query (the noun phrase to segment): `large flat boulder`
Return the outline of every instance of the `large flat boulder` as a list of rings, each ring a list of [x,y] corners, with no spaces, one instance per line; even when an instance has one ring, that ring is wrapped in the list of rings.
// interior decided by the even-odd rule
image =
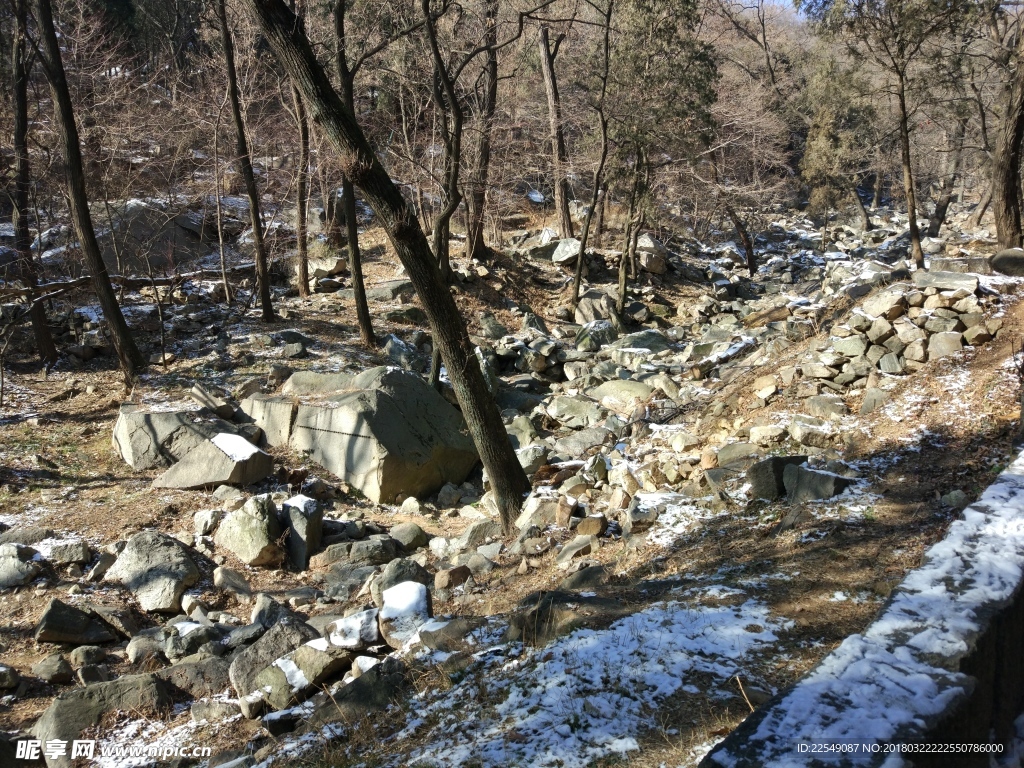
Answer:
[[[196,411],[181,411],[151,412],[129,403],[121,406],[118,418],[115,424],[112,441],[114,447],[126,462],[136,471],[171,465],[205,442],[219,433],[238,434],[237,427],[220,419],[204,419]]]
[[[197,582],[200,574],[184,545],[175,538],[153,531],[144,531],[131,537],[123,550],[104,577],[104,581],[120,583],[135,593],[142,610],[173,613],[181,610],[180,600],[184,590]]]
[[[241,411],[254,421],[263,431],[268,445],[273,446],[286,445],[291,433],[291,426],[295,415],[296,405],[291,399],[283,397],[275,397],[257,394],[243,400],[240,406]],[[294,378],[300,374],[293,374],[289,382]]]
[[[165,472],[153,481],[153,488],[197,489],[211,488],[223,485],[247,486],[266,478],[273,470],[273,458],[238,434],[218,433],[208,440],[196,446]]]
[[[334,397],[324,405],[299,405],[290,440],[291,448],[308,453],[313,460],[358,489],[374,503],[391,502],[400,494],[419,496],[433,494],[447,482],[462,484],[477,460],[477,454],[461,414],[438,393],[417,376],[394,368],[378,367],[352,378],[349,390]]]
[[[44,743],[51,741],[62,741],[68,744],[80,738],[84,730],[98,726],[105,715],[120,712],[135,717],[158,715],[171,708],[172,700],[166,683],[153,674],[127,675],[110,682],[97,683],[67,691],[56,698],[32,728],[33,736]],[[63,755],[45,756],[47,768],[69,768],[72,764],[69,748]]]

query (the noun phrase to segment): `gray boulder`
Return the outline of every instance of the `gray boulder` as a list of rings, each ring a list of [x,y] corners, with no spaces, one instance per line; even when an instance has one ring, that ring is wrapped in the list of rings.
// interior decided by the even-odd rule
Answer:
[[[382,366],[365,372],[351,380],[352,391],[334,397],[330,407],[304,405],[299,407],[290,441],[292,448],[309,453],[312,459],[360,490],[373,502],[391,502],[400,494],[422,497],[431,495],[447,482],[462,483],[477,461],[477,454],[461,414],[418,376]]]
[[[841,493],[855,481],[832,473],[815,470],[794,464],[789,464],[784,471],[784,483],[790,503],[797,504],[808,501],[829,499]]]
[[[243,400],[240,406],[241,411],[262,429],[268,445],[273,446],[280,446],[288,443],[297,406],[295,402],[288,398],[257,394]],[[290,381],[300,374],[294,374],[289,380]]]
[[[143,610],[174,613],[180,610],[182,592],[198,581],[200,573],[183,544],[176,539],[158,532],[146,531],[133,535],[104,577],[105,581],[119,583],[131,590],[136,596]]]
[[[317,631],[308,625],[287,617],[274,625],[254,643],[240,652],[230,664],[229,673],[230,682],[239,696],[246,696],[256,689],[256,680],[260,672],[279,658],[284,656],[302,644],[318,637]]]
[[[106,714],[116,712],[131,712],[134,717],[148,715],[159,716],[170,708],[172,700],[166,683],[153,674],[124,676],[109,682],[102,682],[66,691],[56,698],[32,728],[33,737],[43,742],[58,740],[69,743],[81,737],[82,732],[99,724]],[[70,749],[66,755],[46,758],[47,768],[71,768]]]
[[[285,501],[282,506],[282,521],[288,528],[286,546],[290,565],[297,570],[305,570],[308,566],[310,557],[321,545],[323,522],[323,512],[319,503],[314,499],[299,494]]]
[[[251,566],[277,565],[281,562],[284,554],[277,543],[282,531],[281,530],[276,508],[270,494],[262,494],[253,497],[246,501],[242,508],[229,513],[219,526],[214,536],[215,544],[230,551],[244,563]]]
[[[97,618],[74,606],[53,598],[46,605],[36,627],[35,639],[37,643],[67,643],[71,645],[96,645],[100,643],[109,643],[115,639],[114,634],[109,627],[100,622]]]
[[[418,582],[426,586],[434,585],[434,578],[426,569],[414,560],[405,558],[398,558],[387,564],[378,578],[374,579],[371,585],[371,596],[375,604],[380,608],[383,604],[382,592],[406,581]]]
[[[582,325],[597,320],[608,320],[617,330],[621,331],[624,325],[615,308],[615,300],[609,295],[594,288],[583,293],[576,307],[574,316],[576,322]]]
[[[273,458],[239,435],[224,433],[219,433],[212,438],[200,444],[187,453],[173,466],[153,481],[153,488],[201,489],[225,485],[246,486],[257,482],[268,476],[273,471]]]
[[[148,412],[133,404],[125,404],[121,406],[113,433],[113,446],[135,471],[172,464],[209,439],[222,432],[238,435],[238,428],[220,419],[203,420],[197,412]]]
[[[751,487],[750,491],[752,498],[760,499],[775,500],[785,495],[786,489],[784,482],[784,473],[787,466],[803,464],[807,460],[807,456],[789,456],[783,457],[777,456],[765,459],[751,466],[747,471],[746,478]]]
[[[40,566],[30,559],[34,556],[35,551],[23,546],[15,544],[1,544],[0,549],[0,589],[6,589],[23,585],[29,583],[40,572]]]
[[[585,323],[576,334],[574,342],[577,349],[581,351],[597,351],[602,347],[618,339],[618,332],[615,327],[609,320],[599,319]]]
[[[1012,248],[1003,250],[992,256],[989,262],[992,269],[1002,274],[1013,276],[1024,276],[1024,249],[1016,248]]]

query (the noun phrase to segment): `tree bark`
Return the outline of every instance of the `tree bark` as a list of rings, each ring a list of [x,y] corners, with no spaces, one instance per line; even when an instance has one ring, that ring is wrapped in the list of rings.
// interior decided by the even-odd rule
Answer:
[[[725,203],[725,210],[737,233],[744,248],[745,256],[747,260],[748,273],[751,277],[755,275],[757,270],[757,261],[752,238],[742,219],[732,205]],[[826,229],[827,227],[827,216],[826,218]]]
[[[342,202],[345,217],[348,253],[353,285],[354,301],[361,341],[366,347],[377,348],[377,340],[374,332],[365,291],[365,283],[361,266],[361,253],[358,237],[358,225],[354,186],[347,175],[343,174],[342,183],[343,197]],[[341,87],[341,99],[355,122],[354,89],[355,72],[349,67],[347,55],[345,23],[346,0],[335,0],[334,17],[336,44],[336,55],[335,64]]]
[[[280,62],[303,94],[312,120],[337,147],[345,174],[359,187],[391,241],[424,306],[435,343],[439,348],[470,432],[493,487],[504,530],[509,533],[530,484],[512,448],[494,400],[489,393],[458,308],[441,276],[426,238],[416,218],[370,146],[351,113],[345,107],[313,53],[307,38],[281,0],[243,0]]]
[[[899,110],[898,115],[902,168],[911,242],[911,255],[918,269],[924,269],[924,255],[921,244],[921,236],[917,219],[917,209],[916,192],[911,157],[909,113],[906,101],[906,84],[905,77],[901,71],[898,75],[898,86],[897,91]]]
[[[469,192],[467,196],[467,228],[466,257],[481,259],[486,258],[488,250],[484,240],[485,216],[491,152],[491,139],[493,120],[496,108],[498,76],[496,18],[498,5],[496,0],[485,0],[485,18],[486,30],[483,43],[488,47],[484,69],[483,103],[480,110],[475,162],[475,166],[470,173]]]
[[[296,224],[299,295],[304,298],[310,296],[308,257],[307,208],[309,177],[309,129],[305,109],[298,91],[293,84],[292,93],[299,138],[299,157],[296,175]]]
[[[270,288],[268,260],[264,237],[259,195],[252,166],[240,101],[240,96],[231,34],[228,26],[225,0],[217,0],[216,7],[224,51],[230,106],[235,127],[237,160],[250,205],[250,220],[253,232],[257,279],[263,320],[268,322],[274,319]]]
[[[930,237],[938,237],[945,220],[954,192],[963,157],[963,146],[966,129],[966,119],[958,119],[956,125],[947,137],[947,152],[941,177],[936,186],[936,193],[933,211],[929,218],[929,222],[926,234]]]
[[[15,159],[15,171],[12,219],[15,235],[14,245],[18,261],[18,273],[28,288],[34,288],[38,283],[36,269],[32,257],[29,223],[30,163],[28,148],[28,87],[31,65],[28,59],[26,42],[27,32],[27,9],[26,0],[15,0],[14,5],[16,27],[12,49],[12,84],[14,92],[14,124],[13,139]],[[30,319],[38,353],[42,362],[48,366],[56,361],[58,354],[46,320],[43,304],[32,302],[30,309]]]
[[[131,381],[144,366],[144,362],[121,311],[97,240],[90,215],[80,141],[53,20],[50,0],[34,0],[34,11],[40,39],[42,64],[53,97],[58,133],[65,156],[71,218],[74,229],[91,274],[94,286],[121,369],[127,380]]]
[[[1022,236],[1021,165],[1024,136],[1024,35],[1021,35],[1016,50],[1017,66],[1009,86],[1003,117],[996,131],[994,155],[992,166],[992,190],[991,203],[997,231],[997,238],[1000,249],[1018,248],[1024,245]]]
[[[854,201],[857,214],[861,224],[861,228],[863,232],[868,232],[874,228],[870,219],[869,213],[862,200],[859,193],[856,182],[851,184],[850,193]]]
[[[568,206],[568,181],[565,174],[568,163],[568,157],[562,124],[561,105],[554,68],[555,57],[561,38],[557,40],[553,51],[549,41],[549,29],[541,25],[539,42],[542,73],[548,106],[550,139],[551,143],[554,189],[554,204],[559,223],[560,237],[569,238],[574,236],[573,225]]]

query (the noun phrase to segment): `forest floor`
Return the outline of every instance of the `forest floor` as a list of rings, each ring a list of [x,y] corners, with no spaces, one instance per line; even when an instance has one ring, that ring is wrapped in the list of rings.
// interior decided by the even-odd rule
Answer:
[[[674,497],[647,536],[610,540],[587,559],[605,566],[612,578],[583,595],[611,598],[628,613],[594,617],[590,627],[537,649],[501,641],[508,615],[531,593],[555,589],[565,577],[549,551],[524,575],[519,557],[502,555],[474,593],[434,603],[435,616],[478,616],[487,622],[468,638],[467,655],[423,651],[411,657],[415,693],[380,716],[350,725],[344,738],[319,746],[315,739],[283,737],[271,755],[314,766],[371,765],[693,765],[755,707],[796,681],[848,636],[868,626],[892,590],[959,514],[940,499],[958,489],[972,502],[1010,460],[1020,412],[1020,385],[1014,352],[1024,334],[1024,308],[1018,286],[1002,300],[1004,326],[995,341],[934,362],[898,382],[887,404],[867,416],[844,416],[842,459],[860,474],[855,486],[838,498],[812,504],[793,527],[775,536],[770,533],[789,510],[785,503],[750,500],[743,482],[726,483],[713,511]],[[381,353],[360,347],[352,303],[327,294],[280,302],[288,317],[271,327],[260,324],[251,313],[225,327],[240,350],[236,365],[220,372],[186,356],[164,369],[154,367],[128,392],[108,357],[45,374],[27,359],[8,362],[0,414],[0,523],[45,526],[57,534],[50,544],[74,537],[99,548],[146,528],[173,534],[192,530],[194,513],[212,504],[208,493],[152,490],[157,471],[132,472],[110,444],[119,406],[126,401],[167,408],[184,404],[194,382],[232,387],[252,376],[265,377],[278,352],[252,343],[259,334],[292,327],[317,340],[308,359],[287,362],[295,368],[354,371],[389,362]],[[511,328],[520,322],[508,309],[509,298],[555,324],[554,310],[568,303],[564,286],[550,273],[525,274],[501,257],[486,278],[456,287],[456,298],[472,329],[485,309]],[[56,572],[42,582],[0,595],[0,657],[23,674],[51,651],[33,642],[33,630],[48,601],[82,584]],[[218,725],[195,725],[185,707],[172,719],[142,725],[129,714],[105,730],[103,738],[183,739],[224,748],[261,737],[259,722],[237,718]],[[707,384],[706,406],[731,399],[763,423],[782,423],[800,408],[798,399],[785,393],[760,409],[748,395],[754,378],[793,364],[816,341],[812,336],[746,376]],[[57,689],[43,684],[0,706],[0,730],[28,728],[47,707]],[[407,519],[396,506],[375,505],[341,485],[334,512],[356,511],[388,528]],[[315,573],[246,569],[254,588],[277,596],[314,583]],[[292,490],[289,479],[326,473],[288,449],[271,450],[281,470],[268,490]],[[199,598],[246,621],[249,609],[211,588],[212,562],[200,563]],[[674,307],[696,299],[702,287],[668,278],[654,287],[659,300]],[[365,265],[369,285],[395,277],[395,263],[381,239]],[[464,517],[441,514],[413,519],[431,535],[456,536],[471,523]],[[111,673],[129,673],[132,665],[114,654]],[[408,331],[375,317],[378,333]],[[103,584],[85,587],[96,596],[111,590]]]

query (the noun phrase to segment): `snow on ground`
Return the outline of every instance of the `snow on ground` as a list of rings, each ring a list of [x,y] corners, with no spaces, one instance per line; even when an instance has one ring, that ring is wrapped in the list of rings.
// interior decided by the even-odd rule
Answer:
[[[739,605],[692,608],[680,602],[660,603],[624,619],[603,630],[580,630],[542,649],[525,649],[518,658],[493,657],[486,672],[469,676],[449,690],[422,695],[413,710],[418,714],[396,738],[400,741],[426,730],[427,743],[402,758],[401,765],[427,764],[497,766],[515,765],[581,767],[605,756],[627,754],[639,749],[638,737],[650,726],[650,712],[661,699],[686,687],[689,674],[714,676],[723,684],[743,670],[745,661],[777,640],[776,633],[789,625],[772,617],[768,608],[753,599]],[[469,699],[481,704],[470,712],[463,705]]]
[[[795,745],[802,740],[837,742],[850,740],[883,742],[913,740],[927,719],[946,711],[953,701],[963,697],[971,682],[963,675],[935,665],[935,659],[967,652],[991,606],[1002,604],[1012,596],[1024,570],[1024,454],[1018,458],[950,528],[945,538],[928,549],[923,566],[909,573],[883,613],[864,633],[850,636],[762,719],[754,736],[762,745],[765,766],[793,765]],[[733,765],[736,755],[725,753],[717,759],[720,765]]]
[[[726,515],[728,511],[715,512],[697,504],[695,499],[681,494],[660,492],[658,493],[638,493],[636,497],[641,508],[661,507],[663,510],[647,535],[647,542],[652,545],[668,547],[698,523]]]

